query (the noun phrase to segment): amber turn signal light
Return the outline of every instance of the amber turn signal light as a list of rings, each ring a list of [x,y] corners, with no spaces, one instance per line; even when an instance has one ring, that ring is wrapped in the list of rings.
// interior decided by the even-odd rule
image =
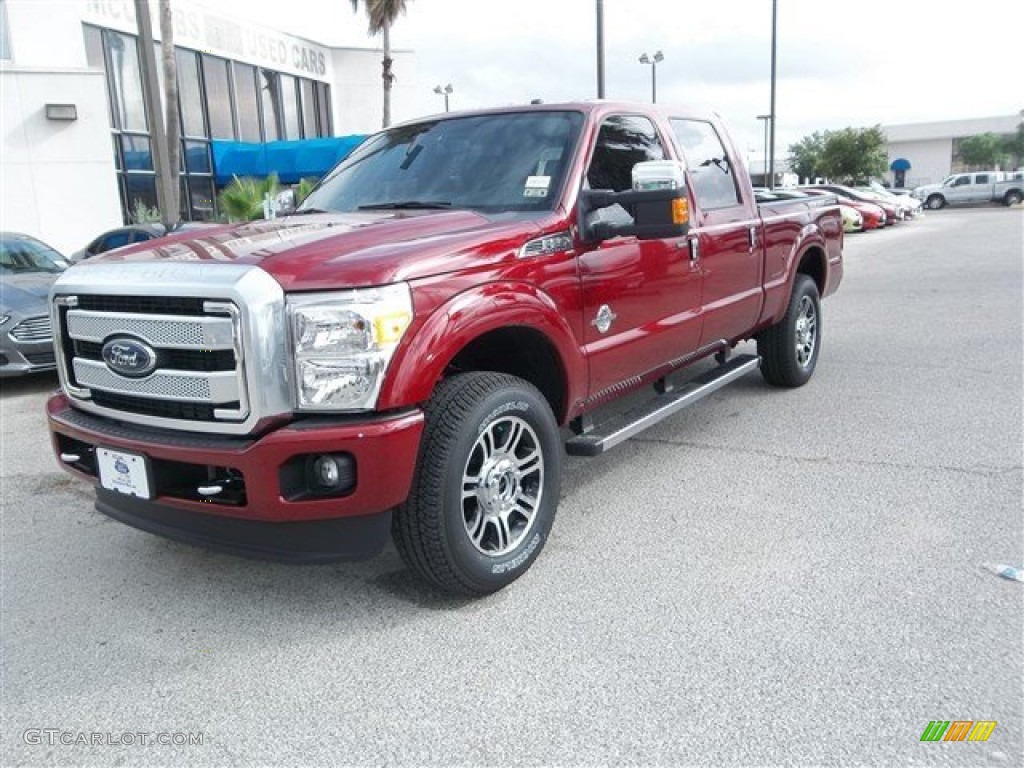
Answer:
[[[688,200],[684,198],[676,198],[672,200],[672,219],[674,224],[679,225],[688,223],[689,217]]]

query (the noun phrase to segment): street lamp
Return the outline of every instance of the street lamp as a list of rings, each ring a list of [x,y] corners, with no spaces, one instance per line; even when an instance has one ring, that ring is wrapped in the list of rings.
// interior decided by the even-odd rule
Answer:
[[[765,115],[757,115],[758,120],[764,121],[764,177],[763,186],[770,187],[769,180],[769,126],[772,116],[769,114]],[[771,176],[774,176],[772,168]]]
[[[643,64],[650,64],[651,68],[652,84],[652,103],[656,103],[656,65],[664,60],[663,52],[659,50],[654,53],[653,57],[649,57],[647,53],[643,53],[639,58],[639,62]]]
[[[449,97],[453,90],[453,86],[449,83],[443,87],[440,85],[434,86],[433,92],[444,97],[445,109],[446,114],[449,110]]]

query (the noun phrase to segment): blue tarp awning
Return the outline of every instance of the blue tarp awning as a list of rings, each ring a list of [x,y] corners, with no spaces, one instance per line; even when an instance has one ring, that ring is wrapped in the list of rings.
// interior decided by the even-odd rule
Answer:
[[[228,184],[234,176],[265,177],[275,172],[282,183],[297,183],[301,178],[322,176],[364,140],[367,136],[359,134],[339,137],[260,143],[215,140],[211,142],[215,178],[218,185]]]
[[[895,171],[907,171],[911,169],[911,165],[909,161],[903,158],[898,158],[893,160],[890,166],[890,170]]]

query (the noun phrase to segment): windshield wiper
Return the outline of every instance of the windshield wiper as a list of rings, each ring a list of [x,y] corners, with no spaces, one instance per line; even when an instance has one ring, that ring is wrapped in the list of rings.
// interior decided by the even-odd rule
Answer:
[[[323,213],[329,213],[329,211],[322,209],[312,207],[308,208],[297,209],[288,214],[289,216],[296,215],[318,214]]]
[[[443,209],[450,208],[453,203],[445,201],[427,201],[407,200],[403,201],[385,202],[358,206],[358,210],[404,210],[427,209]]]

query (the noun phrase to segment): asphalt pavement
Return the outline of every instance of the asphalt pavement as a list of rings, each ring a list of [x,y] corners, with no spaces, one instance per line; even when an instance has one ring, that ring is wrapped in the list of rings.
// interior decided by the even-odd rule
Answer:
[[[824,345],[814,380],[799,390],[775,390],[752,375],[600,458],[567,460],[559,515],[545,552],[526,576],[496,596],[474,601],[448,599],[417,583],[392,549],[366,563],[297,567],[253,562],[172,543],[113,522],[93,511],[90,488],[57,470],[41,411],[54,377],[2,382],[2,709],[0,759],[3,765],[895,765],[1020,766],[1024,752],[1024,585],[986,572],[983,563],[1022,564],[1022,277],[1024,213],[993,207],[933,212],[896,228],[847,237],[845,281],[824,306]],[[988,742],[920,742],[930,720],[997,720]]]

